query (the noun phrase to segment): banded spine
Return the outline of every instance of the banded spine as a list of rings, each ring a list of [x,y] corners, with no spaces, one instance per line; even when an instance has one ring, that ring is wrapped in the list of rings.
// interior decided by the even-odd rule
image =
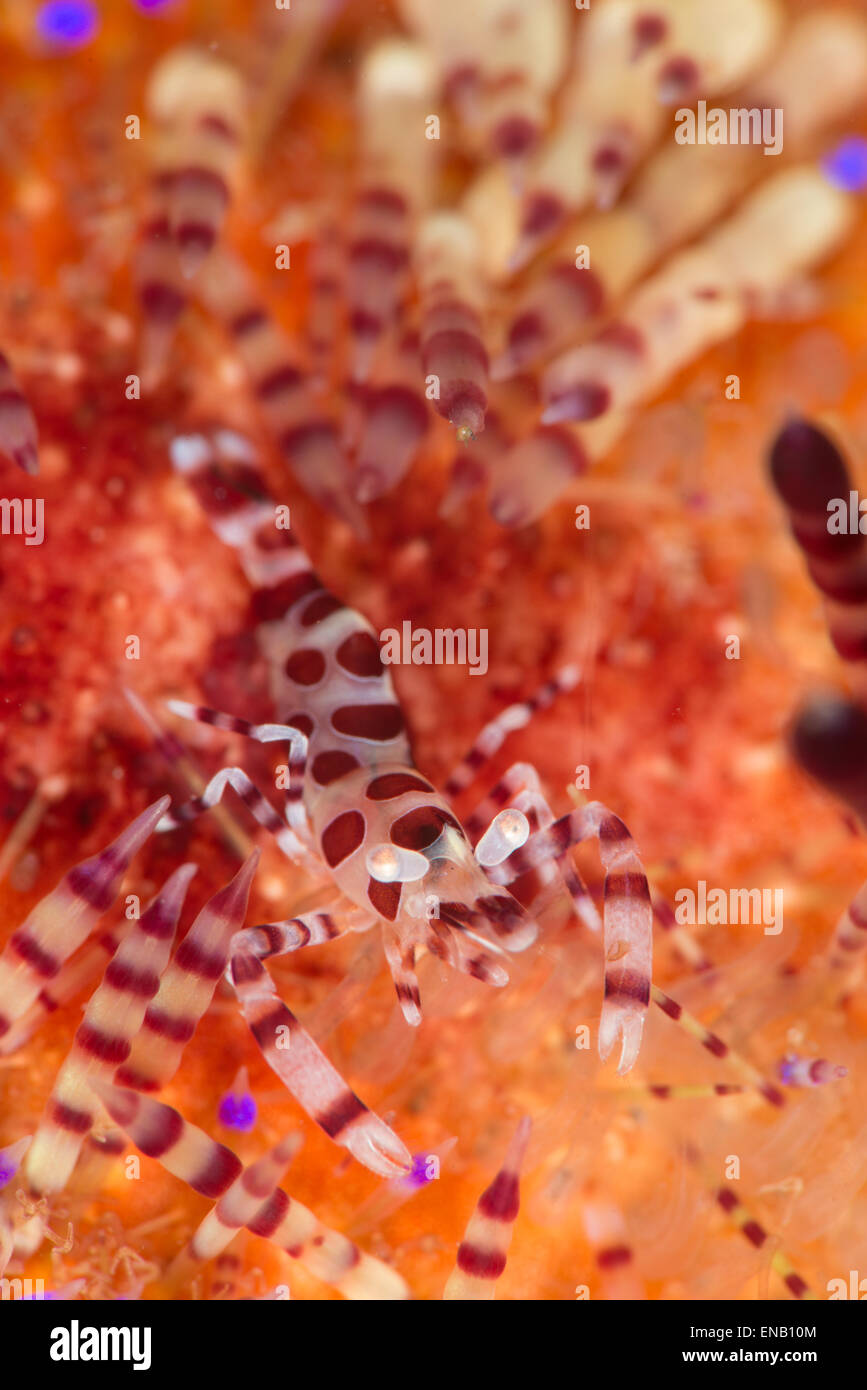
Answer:
[[[828,950],[828,964],[833,971],[850,970],[854,965],[863,963],[863,953],[867,947],[867,881],[858,890],[854,897],[837,921]]]
[[[401,0],[400,8],[406,23],[424,39],[425,46],[434,56],[444,94],[456,107],[464,128],[464,135],[480,153],[506,160],[517,176],[538,142],[553,92],[562,75],[568,50],[569,22],[565,10],[553,0],[537,0],[531,11],[502,0],[470,7],[453,0],[430,7],[421,0]]]
[[[557,132],[546,141],[533,163],[522,198],[519,239],[512,266],[524,265],[568,216],[594,202],[600,207],[611,207],[625,182],[662,133],[666,120],[666,106],[690,101],[701,92],[722,93],[742,82],[767,56],[780,30],[780,9],[770,0],[738,0],[736,16],[713,0],[659,0],[651,6],[638,0],[633,4],[603,6],[583,17],[573,72],[563,98],[563,118]]]
[[[155,186],[164,194],[169,234],[185,278],[193,276],[215,245],[237,176],[244,119],[242,82],[237,72],[211,54],[189,47],[175,49],[153,70],[146,97],[149,115],[160,130],[160,147],[156,162]]]
[[[123,927],[119,925],[98,934],[65,963],[55,978],[41,989],[35,1001],[12,1025],[0,1040],[0,1056],[9,1055],[24,1045],[49,1015],[70,1001],[87,984],[95,977],[107,959],[113,956],[123,937]]]
[[[90,1085],[112,1119],[145,1155],[157,1159],[170,1172],[182,1179],[197,1193],[212,1199],[221,1197],[241,1173],[243,1165],[234,1153],[182,1118],[178,1111],[162,1103],[92,1076]]]
[[[492,376],[499,381],[535,365],[565,347],[623,295],[659,259],[709,227],[765,171],[761,147],[750,143],[723,146],[672,144],[660,148],[636,178],[627,196],[614,209],[585,216],[556,244],[526,290],[519,294],[518,305],[508,322],[503,352],[493,363]],[[784,110],[786,152],[804,151],[819,132],[849,113],[860,99],[867,81],[867,22],[851,11],[813,11],[795,22],[778,55],[760,77],[760,102],[750,86],[733,99],[734,105],[749,110],[764,107]],[[592,268],[575,265],[578,241],[590,249]],[[492,198],[484,217],[503,217],[499,202]],[[833,70],[834,82],[824,79]]]
[[[121,1126],[136,1146],[202,1195],[218,1203],[193,1236],[188,1253],[197,1259],[212,1259],[224,1248],[223,1233],[228,1228],[230,1240],[242,1225],[253,1234],[268,1239],[349,1299],[407,1299],[410,1293],[402,1277],[387,1264],[361,1251],[352,1241],[325,1226],[307,1208],[287,1195],[277,1184],[293,1146],[284,1141],[258,1162],[244,1168],[236,1154],[181,1117],[178,1111],[163,1103],[95,1080],[91,1084],[115,1122]]]
[[[514,1225],[520,1209],[520,1176],[531,1129],[531,1119],[526,1115],[519,1123],[507,1150],[503,1165],[491,1184],[483,1193],[469,1222],[463,1239],[458,1249],[455,1269],[449,1277],[443,1296],[445,1301],[491,1301],[496,1295],[496,1284],[505,1268]]]
[[[603,925],[605,961],[604,999],[597,1047],[603,1062],[610,1054],[619,1038],[621,1045],[618,1073],[629,1071],[637,1058],[652,985],[652,913],[649,886],[634,842],[623,822],[600,803],[592,803],[566,814],[548,828],[539,831],[489,874],[495,882],[506,883],[549,859],[561,860],[573,846],[590,837],[598,839],[600,856],[605,870]]]
[[[364,516],[351,494],[349,462],[334,421],[316,400],[302,363],[274,319],[260,301],[249,275],[237,258],[221,247],[213,252],[197,278],[197,290],[209,311],[224,324],[242,363],[270,435],[282,459],[303,488],[328,511],[341,517],[362,535],[365,529]]]
[[[400,1274],[385,1262],[367,1254],[345,1236],[327,1227],[305,1206],[277,1188],[273,1195],[245,1225],[253,1234],[265,1237],[323,1281],[351,1300],[376,1301],[406,1300],[410,1298],[410,1290]]]
[[[179,321],[189,302],[189,294],[172,237],[166,190],[155,184],[149,196],[148,206],[140,227],[133,268],[133,277],[142,317],[140,340],[140,354],[142,385],[146,391],[154,389],[162,381],[167,365],[171,343]]]
[[[630,1102],[705,1099],[744,1094],[749,1088],[743,1085],[736,1085],[724,1083],[672,1084],[651,1083],[646,1085],[620,1088],[614,1093],[619,1098]]]
[[[26,1161],[25,1176],[30,1190],[39,1194],[61,1191],[71,1175],[83,1143],[98,1116],[87,1087],[94,1078],[108,1081],[129,1055],[133,1039],[141,1025],[149,1001],[158,991],[160,976],[168,960],[175,931],[189,883],[196,870],[193,864],[181,865],[124,937],[88,1004],[69,1053],[60,1070]]]
[[[65,962],[86,939],[99,918],[113,904],[132,859],[150,835],[170,803],[170,797],[163,797],[136,818],[108,847],[71,869],[54,890],[40,901],[9,940],[0,958],[0,1038],[36,1003],[42,990],[57,976]]]
[[[724,1184],[716,1190],[715,1199],[721,1209],[749,1243],[757,1250],[765,1249],[772,1238],[737,1195],[731,1185]],[[769,1257],[770,1266],[781,1279],[792,1296],[799,1300],[813,1300],[817,1297],[781,1249],[771,1249]]]
[[[543,424],[590,421],[630,409],[649,396],[703,349],[731,335],[744,321],[754,303],[780,292],[794,277],[830,253],[851,223],[852,207],[845,194],[808,165],[775,176],[747,199],[741,208],[694,249],[680,253],[639,289],[620,317],[591,340],[555,360],[542,376],[542,393],[547,405],[541,418]]]
[[[727,1059],[741,1075],[749,1086],[757,1090],[768,1103],[779,1108],[785,1104],[785,1098],[779,1088],[769,1081],[746,1059],[656,985],[651,985],[650,997],[660,1010],[693,1037],[712,1055],[721,1060]]]
[[[420,390],[422,371],[419,342],[416,334],[407,334],[398,342],[386,362],[380,362],[376,382],[355,389],[360,398],[361,418],[356,425],[357,439],[353,448],[352,488],[358,503],[367,504],[395,488],[411,466],[428,432],[430,416]]]
[[[422,311],[422,356],[426,378],[436,379],[435,409],[456,428],[458,441],[465,442],[482,433],[487,405],[488,356],[483,342],[479,294],[482,271],[480,252],[475,231],[468,220],[453,213],[439,213],[424,221],[419,230],[417,258]]]
[[[696,248],[681,253],[645,282],[620,317],[594,339],[555,360],[543,375],[543,394],[547,404],[537,428],[499,461],[489,503],[491,513],[502,525],[524,525],[538,517],[566,489],[577,468],[569,469],[567,450],[552,451],[548,430],[570,420],[565,437],[582,466],[603,456],[627,426],[635,407],[661,389],[672,376],[701,352],[735,333],[759,303],[779,303],[793,280],[829,255],[850,226],[854,209],[850,198],[813,167],[802,165],[773,177],[746,201],[742,208]]]
[[[243,937],[238,941],[229,968],[241,1011],[269,1066],[310,1116],[334,1142],[347,1148],[359,1161],[383,1176],[393,1177],[411,1169],[410,1153],[387,1125],[367,1107],[349,1087],[279,996],[263,964],[247,949]]]
[[[294,1133],[286,1136],[255,1162],[245,1167],[196,1229],[184,1254],[197,1262],[216,1258],[243,1227],[254,1218],[262,1206],[272,1198],[279,1185],[286,1168],[298,1151],[301,1143],[300,1136]]]
[[[593,1250],[595,1264],[607,1301],[637,1301],[644,1298],[643,1287],[636,1273],[634,1251],[628,1240],[626,1226],[622,1213],[614,1204],[603,1197],[592,1193],[584,1200],[582,1213],[585,1232]]]
[[[827,432],[808,421],[795,418],[780,431],[771,449],[770,466],[773,483],[788,511],[792,532],[807,561],[809,575],[823,597],[829,632],[834,648],[847,665],[857,691],[867,696],[864,662],[867,658],[867,541],[858,529],[841,531],[831,521],[834,501],[844,504],[848,514],[851,480],[843,454]]]
[[[406,40],[387,40],[376,45],[366,56],[360,76],[358,96],[362,177],[354,204],[347,256],[346,285],[349,327],[352,343],[351,377],[360,382],[368,379],[382,335],[394,322],[404,295],[410,266],[409,248],[413,221],[426,199],[431,156],[436,144],[425,138],[425,120],[430,111],[433,92],[433,70],[423,48]]]
[[[173,1077],[179,1065],[183,1051],[211,1002],[217,983],[227,968],[231,940],[243,925],[250,890],[261,853],[255,849],[233,879],[206,902],[160,977],[159,987],[148,1006],[127,1058],[117,1068],[114,1079],[120,1085],[142,1091],[158,1090]]]

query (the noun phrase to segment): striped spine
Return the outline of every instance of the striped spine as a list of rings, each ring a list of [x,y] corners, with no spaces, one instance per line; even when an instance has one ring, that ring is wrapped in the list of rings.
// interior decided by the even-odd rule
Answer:
[[[184,1048],[210,1005],[217,983],[226,969],[232,937],[243,925],[250,890],[260,855],[255,849],[233,879],[207,902],[198,915],[162,975],[157,992],[149,1004],[128,1056],[116,1070],[115,1082],[142,1091],[157,1090],[167,1083],[177,1071]]]
[[[197,290],[209,310],[226,327],[245,370],[270,435],[287,466],[304,489],[327,510],[341,517],[357,530],[364,531],[364,518],[350,491],[348,462],[335,423],[318,405],[303,366],[270,313],[264,308],[244,267],[230,252],[220,247],[212,253],[197,278]]]
[[[12,1025],[0,1040],[0,1056],[9,1055],[23,1046],[49,1015],[70,1001],[99,973],[107,958],[112,958],[130,924],[125,922],[96,935],[93,940],[85,943],[78,953],[63,966],[57,976],[42,988],[33,1004]]]
[[[598,7],[582,17],[572,74],[561,98],[561,119],[555,133],[546,140],[532,166],[522,198],[519,239],[512,265],[521,266],[558,230],[566,217],[595,202],[597,206],[611,207],[626,181],[667,125],[666,104],[678,105],[706,92],[721,93],[743,81],[766,57],[778,34],[780,15],[774,0],[737,0],[737,14],[713,0],[655,0],[652,5],[636,0],[632,3]]]
[[[851,484],[848,467],[838,446],[825,431],[806,420],[794,419],[781,429],[771,449],[770,466],[773,483],[788,512],[793,535],[805,556],[811,579],[822,594],[832,643],[846,664],[858,689],[866,695],[865,664],[867,660],[867,537],[847,527]],[[834,501],[845,504],[847,529],[841,532],[832,514]]]
[[[652,912],[648,882],[636,846],[623,822],[599,802],[574,810],[532,836],[523,847],[513,852],[503,864],[488,871],[494,882],[507,883],[550,859],[561,860],[573,846],[590,837],[598,838],[600,855],[605,871],[603,922],[605,961],[604,999],[599,1031],[599,1056],[606,1060],[619,1038],[621,1045],[618,1073],[629,1071],[637,1058],[652,985]]]
[[[14,932],[0,958],[0,1038],[35,1004],[46,984],[57,976],[63,964],[85,940],[99,918],[114,902],[132,858],[147,839],[170,803],[170,797],[163,797],[140,815],[105,849],[71,869],[57,887],[39,902],[22,925]]]
[[[357,388],[364,415],[357,425],[357,442],[354,447],[352,482],[355,497],[361,503],[368,503],[395,488],[409,470],[428,430],[430,417],[420,387],[423,375],[417,334],[405,334],[395,345],[394,351],[379,369],[377,383]]]
[[[495,380],[506,378],[561,350],[637,281],[654,263],[713,224],[750,183],[756,182],[765,171],[761,147],[751,143],[726,147],[671,144],[662,146],[631,186],[629,194],[615,208],[583,217],[568,237],[564,235],[519,300],[507,328],[504,350],[491,369]],[[860,100],[867,81],[867,21],[850,11],[812,11],[795,22],[776,59],[761,73],[759,101],[751,86],[732,102],[739,108],[767,107],[784,109],[786,153],[805,150],[818,132],[847,115]],[[576,266],[576,241],[592,249],[592,269]],[[492,201],[490,216],[503,214]],[[824,80],[828,72],[835,73],[832,84]]]
[[[716,1202],[749,1243],[757,1250],[765,1249],[771,1239],[770,1235],[751,1213],[730,1185],[722,1184],[715,1193]],[[782,1280],[790,1293],[798,1300],[815,1300],[816,1295],[796,1270],[784,1252],[779,1249],[773,1249],[770,1254],[769,1261],[771,1267]]]
[[[659,1100],[708,1099],[743,1094],[749,1089],[745,1086],[722,1083],[712,1084],[700,1084],[653,1084],[620,1088],[615,1092],[611,1092],[619,1099],[635,1102]]]
[[[434,7],[421,0],[402,0],[399,7],[405,22],[423,39],[436,64],[445,94],[454,105],[464,126],[463,136],[479,155],[507,160],[514,175],[519,176],[524,162],[538,142],[554,89],[562,75],[568,51],[569,13],[555,0],[536,0],[532,7],[515,6],[508,0],[482,5],[465,5],[459,0],[443,0]]]
[[[297,1153],[302,1141],[298,1134],[293,1133],[286,1136],[262,1157],[244,1168],[196,1229],[184,1254],[194,1261],[212,1260],[221,1253],[238,1232],[254,1219],[262,1207],[273,1198],[288,1165]]]
[[[313,1274],[351,1300],[380,1301],[409,1299],[410,1293],[404,1280],[392,1267],[360,1250],[354,1242],[323,1224],[312,1212],[277,1185],[281,1169],[285,1166],[285,1145],[280,1145],[273,1153],[244,1170],[211,1214],[215,1222],[236,1228],[241,1225],[254,1234],[268,1239]]]
[[[431,157],[437,145],[425,138],[425,119],[431,109],[434,77],[429,59],[422,48],[405,40],[389,40],[377,43],[365,57],[360,76],[358,95],[362,183],[355,200],[347,255],[346,286],[349,326],[352,343],[351,376],[360,381],[367,380],[381,336],[394,323],[404,295],[410,266],[409,249],[413,219],[426,198]]]
[[[867,947],[867,881],[859,889],[837,922],[828,950],[828,964],[833,971],[849,970],[853,965],[862,963],[864,951]]]
[[[308,1209],[290,1197],[276,1185],[298,1140],[284,1140],[264,1158],[246,1168],[231,1150],[214,1140],[168,1105],[102,1082],[91,1083],[113,1119],[145,1155],[156,1158],[169,1171],[199,1193],[218,1202],[194,1234],[186,1253],[198,1260],[216,1257],[241,1227],[271,1241],[349,1299],[408,1299],[408,1288],[397,1271],[363,1252],[345,1237],[323,1225]]]
[[[499,462],[489,503],[491,513],[502,525],[517,526],[533,521],[567,488],[570,476],[566,440],[582,467],[604,456],[624,431],[636,407],[662,389],[672,377],[698,355],[738,331],[758,306],[780,307],[792,282],[830,255],[850,227],[855,208],[850,197],[829,182],[819,170],[805,164],[774,176],[698,245],[674,257],[642,285],[620,316],[590,341],[555,359],[542,376],[542,392],[546,404],[537,429],[513,447]],[[549,429],[562,429],[560,451],[553,450]]]
[[[634,1252],[627,1239],[626,1225],[622,1214],[617,1207],[600,1196],[592,1195],[583,1204],[583,1221],[586,1234],[593,1249],[595,1263],[607,1301],[636,1301],[645,1298],[642,1284],[635,1271]]]
[[[531,523],[557,501],[588,468],[592,457],[575,430],[559,426],[540,426],[527,437],[518,441],[497,460],[488,504],[491,516],[502,526],[516,528]]]
[[[142,315],[141,344],[140,350],[142,382],[145,390],[153,389],[163,378],[173,337],[179,320],[188,304],[188,292],[171,232],[166,191],[158,186],[151,190],[147,212],[139,230],[139,241],[134,260],[133,275]]]
[[[124,1131],[143,1154],[158,1159],[167,1170],[187,1183],[195,1192],[212,1199],[221,1198],[242,1171],[242,1163],[228,1148],[212,1140],[202,1131],[183,1119],[179,1112],[160,1102],[93,1077],[89,1083],[112,1119]]]
[[[188,47],[173,50],[153,71],[146,98],[150,116],[161,130],[161,146],[157,160],[156,187],[164,193],[169,235],[185,278],[193,276],[214,246],[230,199],[230,188],[237,178],[243,123],[243,98],[240,78],[232,68],[205,52]]]
[[[780,1089],[765,1079],[757,1069],[716,1034],[705,1027],[702,1023],[656,985],[651,986],[651,998],[660,1009],[714,1056],[721,1060],[728,1059],[732,1065],[741,1075],[750,1087],[755,1088],[769,1104],[781,1108],[786,1102]]]
[[[468,220],[453,213],[439,213],[426,220],[419,229],[417,257],[422,308],[421,315],[422,357],[426,379],[434,378],[437,392],[434,398],[436,411],[455,427],[459,442],[472,440],[483,431],[487,405],[488,357],[482,338],[479,298],[482,271],[480,251],[475,231]]]
[[[229,966],[241,1011],[263,1053],[265,1060],[306,1112],[334,1142],[347,1148],[358,1161],[389,1179],[411,1169],[411,1156],[403,1143],[381,1119],[370,1111],[350,1088],[278,995],[271,979],[261,962],[247,949],[242,936]]]
[[[542,376],[542,391],[546,406],[541,418],[543,424],[597,420],[632,408],[658,390],[700,352],[738,330],[757,301],[771,302],[795,276],[830,253],[851,222],[851,205],[844,194],[808,165],[771,178],[727,221],[712,230],[696,248],[680,253],[641,286],[620,317],[589,341],[556,359]]]
[[[470,748],[444,783],[444,794],[451,799],[457,797],[477,778],[484,767],[495,755],[512,732],[525,727],[537,713],[549,707],[560,694],[569,692],[576,688],[581,678],[579,670],[571,666],[562,669],[526,700],[509,705],[483,727]]]
[[[504,1271],[513,1229],[520,1207],[520,1174],[531,1130],[531,1121],[526,1115],[519,1123],[508,1148],[502,1168],[480,1198],[458,1249],[455,1269],[449,1277],[443,1295],[444,1300],[477,1301],[494,1299],[496,1292],[496,1283]]]
[[[664,897],[651,888],[651,899],[656,922],[669,937],[677,952],[686,963],[697,972],[707,971],[713,968],[713,961],[708,957],[701,944],[677,922],[674,911]]]
[[[175,872],[121,942],[87,1008],[68,1055],[59,1072],[25,1164],[25,1176],[30,1190],[40,1195],[62,1190],[72,1173],[82,1145],[98,1116],[88,1085],[95,1078],[109,1082],[117,1067],[127,1059],[149,1002],[157,992],[160,976],[167,962],[186,892],[197,866],[186,863]]]
[[[566,9],[556,0],[536,0],[532,8],[501,5],[478,53],[481,59],[480,90],[473,112],[473,125],[479,129],[482,143],[491,156],[505,160],[513,177],[520,180],[528,159],[537,148],[548,116],[551,97],[563,74],[568,52],[568,19]]]

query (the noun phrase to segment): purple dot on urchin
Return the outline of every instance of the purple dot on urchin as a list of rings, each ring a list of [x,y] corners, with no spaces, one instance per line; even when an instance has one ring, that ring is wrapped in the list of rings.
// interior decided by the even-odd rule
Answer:
[[[83,46],[95,36],[99,26],[99,13],[91,0],[48,0],[38,11],[36,17],[36,29],[41,38],[54,45],[72,48]]]
[[[230,1092],[222,1098],[219,1106],[218,1117],[220,1123],[227,1127],[246,1133],[254,1128],[257,1116],[257,1107],[254,1099],[250,1094],[239,1096]]]
[[[427,1175],[427,1167],[430,1156],[422,1153],[414,1156],[411,1170],[406,1176],[405,1181],[417,1187],[425,1186],[431,1179]]]
[[[847,191],[859,191],[867,187],[867,140],[861,137],[853,136],[843,140],[822,161],[822,168],[827,177],[838,186]]]

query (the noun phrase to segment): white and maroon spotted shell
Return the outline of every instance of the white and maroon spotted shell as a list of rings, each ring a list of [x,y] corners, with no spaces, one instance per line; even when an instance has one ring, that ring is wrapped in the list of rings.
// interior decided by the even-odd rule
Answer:
[[[420,892],[437,898],[439,920],[465,926],[487,918],[513,949],[523,949],[533,939],[536,929],[523,919],[517,903],[509,895],[496,892],[478,866],[462,828],[444,800],[417,771],[399,764],[349,768],[346,752],[328,752],[314,759],[314,778],[332,778],[317,788],[312,825],[324,859],[347,897],[391,923],[400,918],[405,929],[411,931],[416,914],[412,900]],[[371,846],[389,845],[425,856],[431,865],[422,880],[384,882],[370,875],[366,860]]]
[[[279,722],[297,728],[308,740],[302,797],[322,859],[349,899],[389,923],[401,918],[401,926],[414,937],[412,915],[404,911],[409,893],[434,893],[439,902],[439,921],[456,926],[489,925],[511,950],[522,950],[535,939],[536,930],[509,893],[493,891],[449,805],[414,768],[402,712],[371,624],[325,589],[291,530],[275,527],[275,511],[246,440],[222,429],[210,436],[194,435],[174,440],[172,462],[192,486],[221,539],[236,549],[253,588],[252,605],[257,637],[268,665],[271,693]],[[427,857],[432,867],[422,881],[383,883],[369,874],[366,858],[372,849],[389,844]]]

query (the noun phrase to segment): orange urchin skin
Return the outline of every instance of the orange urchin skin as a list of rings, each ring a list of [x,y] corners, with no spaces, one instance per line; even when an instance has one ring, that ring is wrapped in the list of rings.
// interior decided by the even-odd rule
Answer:
[[[484,721],[508,699],[531,692],[565,653],[587,652],[584,688],[510,741],[488,779],[520,756],[536,763],[559,811],[577,764],[590,765],[593,791],[627,820],[657,886],[668,895],[696,883],[783,883],[801,934],[795,964],[817,952],[865,873],[865,849],[838,807],[804,782],[787,760],[780,735],[798,700],[820,677],[840,681],[816,601],[763,476],[763,454],[786,408],[830,414],[866,458],[864,311],[851,291],[867,274],[867,217],[824,276],[825,310],[806,326],[756,326],[685,373],[586,484],[592,530],[576,531],[568,504],[517,536],[500,532],[483,513],[434,524],[443,471],[436,445],[374,516],[370,543],[351,542],[272,469],[323,578],[377,625],[489,627],[490,677],[478,682],[457,668],[399,668],[394,676],[412,728],[417,766],[440,782]],[[0,647],[4,679],[1,816],[10,830],[43,780],[61,775],[66,793],[49,804],[26,854],[0,884],[0,945],[69,864],[107,842],[125,821],[166,789],[181,793],[121,699],[125,682],[149,701],[200,687],[212,702],[255,718],[268,712],[246,625],[247,592],[232,555],[218,543],[166,463],[166,444],[187,408],[224,412],[250,430],[243,392],[226,390],[203,320],[184,327],[173,384],[140,403],[124,399],[123,381],[135,368],[135,314],[122,260],[113,276],[87,259],[86,216],[100,216],[107,240],[133,232],[120,199],[94,208],[113,170],[134,187],[135,156],[118,135],[123,115],[141,105],[141,77],[161,50],[185,36],[183,17],[130,32],[113,13],[98,41],[79,57],[26,63],[8,37],[0,52],[0,91],[12,74],[28,101],[28,162],[3,174],[0,260],[2,341],[15,351],[40,426],[42,473],[35,481],[2,470],[9,495],[45,498],[46,544],[2,538]],[[719,1144],[714,1102],[697,1102],[687,1119],[660,1107],[638,1114],[597,1095],[599,1063],[573,1046],[576,1025],[592,1020],[595,994],[568,986],[596,958],[553,922],[545,951],[519,963],[506,993],[426,974],[427,1018],[416,1036],[401,1023],[374,942],[352,938],[275,968],[279,985],[303,1019],[316,1014],[347,979],[348,1004],[328,1040],[331,1054],[417,1153],[459,1135],[458,1158],[431,1187],[362,1239],[372,1251],[395,1259],[418,1298],[439,1298],[471,1207],[494,1171],[503,1118],[533,1110],[546,1153],[524,1184],[524,1208],[501,1287],[503,1298],[570,1298],[580,1283],[602,1296],[577,1203],[558,1207],[549,1196],[554,1175],[573,1170],[632,1212],[639,1237],[651,1238],[650,1188],[669,1199],[681,1130],[698,1115]],[[244,1159],[294,1125],[306,1133],[287,1186],[333,1227],[347,1230],[375,1184],[284,1103],[222,986],[166,1095],[190,1120],[217,1134],[216,1104],[243,1063],[263,1104],[260,1133],[230,1140]],[[147,1159],[141,1183],[93,1161],[50,1208],[53,1231],[73,1222],[76,1244],[55,1269],[44,1250],[22,1272],[60,1282],[86,1271],[99,1289],[124,1289],[123,1247],[163,1267],[200,1219],[206,1204]],[[293,128],[280,129],[230,228],[242,247],[253,248],[281,177],[314,194],[326,153],[332,178],[351,161],[351,125],[340,59],[364,26],[357,13],[339,28],[321,86],[304,92]],[[817,999],[797,999],[759,963],[755,985],[765,1010],[730,1009],[742,1042],[767,1070],[796,1026],[824,1056],[840,1037],[863,1056],[867,1015],[862,995],[837,1014]],[[0,1068],[0,1144],[32,1131],[79,1016],[80,1000],[52,1016],[15,1064]],[[709,1264],[730,1246],[736,1273],[709,1284],[671,1239],[671,1270],[647,1283],[648,1297],[756,1296],[761,1277],[743,1271],[737,1237],[697,1196],[693,1230]],[[199,825],[185,839],[156,840],[138,860],[128,890],[146,897],[188,853],[201,865],[189,899],[194,911],[237,864],[213,827]],[[654,1018],[640,1072],[645,1079],[718,1079],[708,1060]],[[304,878],[268,847],[249,921],[278,917],[305,894]],[[807,343],[799,376],[780,366],[796,339],[830,333],[850,378],[844,390],[823,384]],[[252,1294],[285,1282],[286,1264],[264,1241],[241,1238],[239,1288]],[[800,1251],[802,1272],[818,1282],[847,1269],[848,1247],[839,1232]],[[719,1152],[747,1150],[779,1117],[726,1101],[735,1129]],[[745,927],[708,934],[707,947],[724,967],[763,944]],[[760,1211],[768,1225],[789,1232],[784,1193],[770,1191]],[[79,265],[84,304],[56,289],[60,265]],[[225,747],[192,734],[201,766],[217,768]],[[661,942],[655,972],[662,985],[685,972]],[[292,1296],[328,1298],[325,1288],[293,1268]],[[288,327],[295,312],[276,272],[269,287]],[[86,96],[95,71],[112,74],[96,112]],[[741,376],[742,401],[725,402],[720,384],[732,372]],[[246,6],[225,4],[221,23],[243,28]],[[303,304],[304,257],[293,271],[294,305]],[[723,659],[727,634],[741,635],[740,661]],[[843,1101],[833,1101],[828,1133],[845,1124]],[[127,635],[140,637],[141,660],[124,659]],[[268,758],[238,748],[249,767],[268,771]],[[676,459],[662,437],[667,426],[682,442]],[[157,1280],[145,1296],[168,1296]]]

